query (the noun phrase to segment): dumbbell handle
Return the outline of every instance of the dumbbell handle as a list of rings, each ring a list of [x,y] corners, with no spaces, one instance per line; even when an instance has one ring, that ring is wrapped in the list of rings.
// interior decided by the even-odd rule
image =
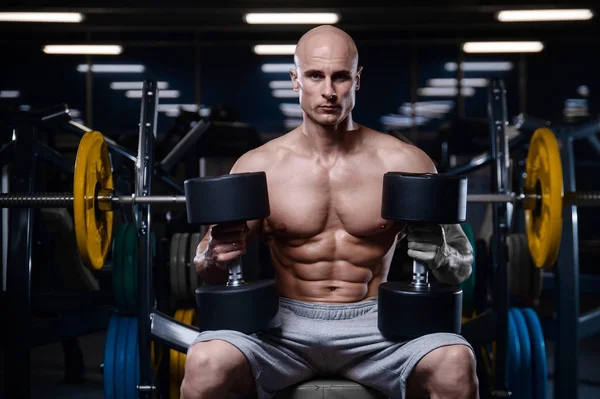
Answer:
[[[228,265],[228,280],[226,284],[228,286],[239,286],[245,284],[245,281],[243,280],[242,263],[242,259],[243,258],[239,257],[232,261]]]
[[[410,285],[417,287],[425,287],[429,286],[428,275],[428,270],[426,265],[421,262],[417,260],[413,260],[413,279]]]

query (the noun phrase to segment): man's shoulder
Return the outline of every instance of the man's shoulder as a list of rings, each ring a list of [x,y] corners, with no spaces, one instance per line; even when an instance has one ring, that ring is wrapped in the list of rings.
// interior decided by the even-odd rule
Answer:
[[[421,149],[415,145],[401,140],[392,135],[376,131],[372,129],[368,129],[369,141],[385,165],[388,170],[422,173],[435,172],[435,165],[429,156]]]
[[[286,144],[289,140],[289,133],[270,140],[258,147],[243,154],[236,162],[231,172],[233,173],[265,171],[275,164],[280,157],[282,149],[286,148]]]

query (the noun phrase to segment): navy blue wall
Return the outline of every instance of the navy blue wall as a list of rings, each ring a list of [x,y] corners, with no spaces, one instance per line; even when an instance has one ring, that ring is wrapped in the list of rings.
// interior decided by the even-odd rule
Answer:
[[[281,102],[295,103],[296,99],[277,99],[272,97],[268,84],[270,80],[290,79],[288,74],[267,74],[261,71],[261,65],[266,62],[290,62],[292,57],[266,57],[253,54],[252,49],[237,46],[221,47],[200,47],[200,72],[201,101],[203,105],[226,104],[239,109],[242,120],[258,127],[261,131],[276,132],[285,130],[282,125],[284,118],[278,107]],[[126,47],[124,53],[117,57],[94,57],[94,63],[141,63],[147,67],[144,74],[93,74],[93,127],[109,135],[136,132],[139,115],[139,100],[126,98],[123,91],[116,91],[108,88],[111,81],[154,79],[169,82],[169,88],[179,90],[182,96],[177,99],[162,99],[161,103],[195,103],[194,54],[192,47],[179,46],[175,47]],[[29,105],[35,108],[66,102],[71,108],[80,109],[85,122],[85,74],[76,71],[78,64],[86,62],[84,56],[44,55],[40,42],[27,48],[19,47],[6,48],[2,51],[12,55],[12,62],[0,62],[0,90],[19,90],[22,96],[17,99],[0,99],[0,105]],[[598,86],[599,60],[590,56],[590,49],[583,45],[574,43],[554,44],[550,42],[542,53],[527,55],[527,112],[540,117],[557,120],[561,118],[565,99],[578,97],[577,86],[587,85],[591,92],[589,99],[592,112]],[[358,93],[354,119],[373,128],[381,128],[380,118],[384,115],[397,113],[402,104],[410,101],[410,64],[413,49],[409,46],[360,46],[360,64],[364,66],[361,89]],[[456,46],[432,46],[417,46],[418,78],[419,87],[423,87],[430,78],[455,78],[455,73],[444,69],[444,63],[456,61],[458,50]],[[514,66],[511,71],[501,73],[487,72],[466,72],[465,77],[502,77],[507,85],[509,117],[515,116],[519,112],[518,85],[518,56],[467,56],[464,61],[512,61]],[[467,117],[485,117],[487,96],[485,88],[477,88],[475,96],[464,99]],[[159,131],[165,131],[174,121],[162,113],[159,122]],[[434,132],[440,122],[432,121],[419,129]],[[421,97],[418,101],[443,100],[448,98]]]

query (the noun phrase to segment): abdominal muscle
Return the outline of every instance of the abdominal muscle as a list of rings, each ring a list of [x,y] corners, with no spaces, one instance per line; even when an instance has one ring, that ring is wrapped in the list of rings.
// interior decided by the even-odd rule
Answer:
[[[358,238],[341,230],[324,232],[315,237],[307,239],[287,239],[279,237],[269,240],[279,293],[283,297],[310,302],[335,303],[348,303],[376,299],[379,285],[386,280],[396,238],[396,233],[390,230],[381,233],[376,237]]]

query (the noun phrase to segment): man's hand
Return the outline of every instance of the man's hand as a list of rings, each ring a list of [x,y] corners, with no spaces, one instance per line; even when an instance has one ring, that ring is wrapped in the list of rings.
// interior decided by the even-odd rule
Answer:
[[[438,281],[450,284],[458,284],[467,279],[471,273],[473,258],[473,249],[462,228],[459,224],[441,225],[437,224],[415,223],[408,226],[408,249],[407,253],[411,258],[422,262],[430,268]]]
[[[407,237],[408,243],[408,256],[425,264],[431,269],[434,270],[438,268],[443,260],[438,254],[443,251],[444,246],[447,246],[446,242],[444,230],[441,225],[435,224],[419,223],[409,224]]]

